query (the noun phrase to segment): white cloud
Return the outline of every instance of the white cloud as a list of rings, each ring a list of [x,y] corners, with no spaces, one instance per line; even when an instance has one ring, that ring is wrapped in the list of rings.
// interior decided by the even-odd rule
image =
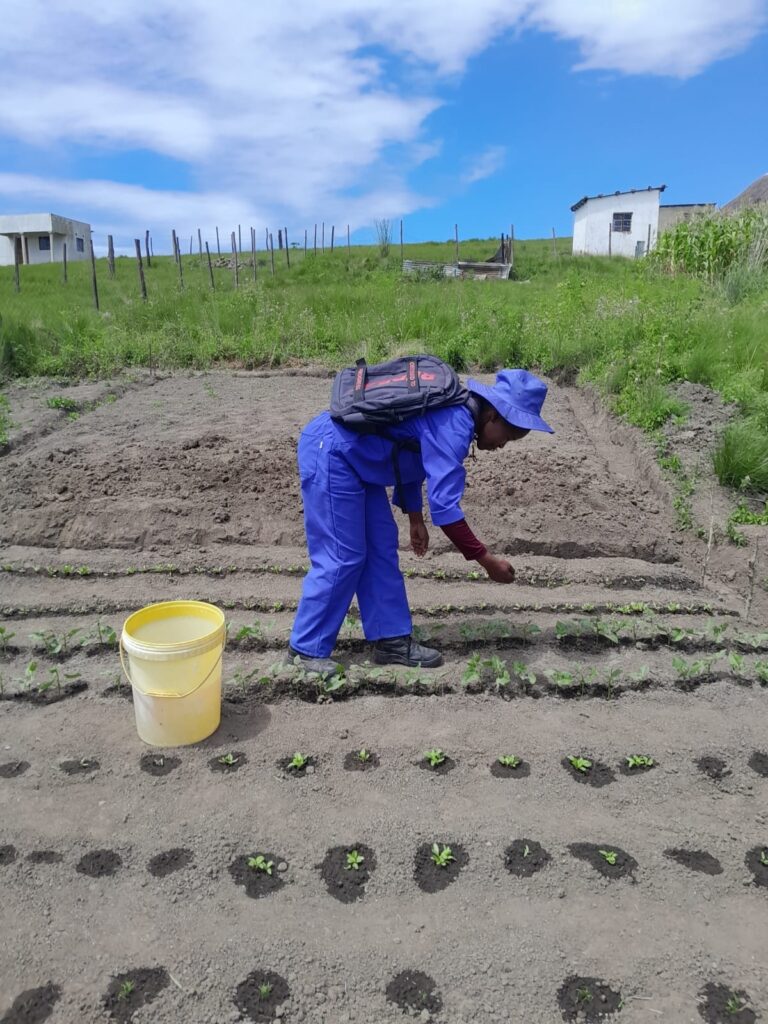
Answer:
[[[0,179],[0,194],[125,227],[129,236],[145,223],[188,232],[211,221],[304,224],[316,217],[355,227],[378,217],[398,217],[434,200],[414,194],[406,184],[410,170],[439,153],[440,142],[427,132],[427,118],[440,104],[440,83],[462,73],[468,61],[509,30],[545,31],[578,43],[582,56],[579,68],[686,76],[743,48],[765,23],[765,0],[626,0],[607,6],[603,0],[407,0],[296,0],[288,4],[233,0],[217,5],[205,0],[55,0],[0,0],[0,90],[14,101],[0,104],[0,136],[53,150],[73,142],[117,153],[144,148],[186,164],[193,182],[192,192],[154,190],[107,182],[49,181],[7,174]],[[492,146],[465,174],[465,183],[480,180],[503,159],[503,147]]]
[[[461,175],[462,184],[469,185],[484,179],[490,177],[503,167],[507,153],[507,148],[503,146],[489,146],[470,163],[466,171]]]

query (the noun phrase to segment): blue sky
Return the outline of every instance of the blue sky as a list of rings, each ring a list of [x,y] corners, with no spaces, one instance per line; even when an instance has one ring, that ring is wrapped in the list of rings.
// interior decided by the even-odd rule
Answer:
[[[185,239],[200,226],[208,240],[254,224],[260,244],[266,227],[286,226],[296,240],[317,221],[352,227],[354,240],[369,240],[375,218],[404,218],[407,240],[448,239],[456,222],[463,237],[497,234],[513,223],[519,238],[571,234],[570,205],[583,195],[666,183],[665,202],[726,202],[768,169],[765,108],[768,94],[768,0],[483,0],[294,0],[285,11],[264,0],[231,0],[214,6],[202,0],[112,0],[97,11],[91,1],[0,0],[0,87],[15,100],[0,107],[0,213],[49,210],[92,223],[98,252],[111,231],[123,252],[150,227],[156,251],[168,251],[171,227]]]

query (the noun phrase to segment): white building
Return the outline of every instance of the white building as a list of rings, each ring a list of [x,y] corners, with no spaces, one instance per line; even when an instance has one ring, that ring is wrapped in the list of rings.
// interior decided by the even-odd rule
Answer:
[[[49,213],[5,215],[0,216],[0,265],[13,265],[17,259],[20,264],[36,264],[52,262],[62,262],[65,242],[67,249],[67,260],[82,260],[90,257],[91,229],[88,224]]]
[[[618,191],[611,195],[585,196],[570,208],[574,214],[572,253],[579,254],[612,255],[630,257],[641,256],[655,245],[658,233],[660,196],[667,186],[662,185],[641,190]]]

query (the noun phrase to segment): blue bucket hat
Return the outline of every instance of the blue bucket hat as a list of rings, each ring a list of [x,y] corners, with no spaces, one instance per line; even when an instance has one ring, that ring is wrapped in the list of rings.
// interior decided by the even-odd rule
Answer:
[[[553,429],[541,418],[540,414],[548,389],[546,384],[534,375],[523,369],[504,369],[498,372],[495,385],[491,387],[472,379],[467,380],[467,388],[489,402],[508,423],[519,428],[554,433]]]

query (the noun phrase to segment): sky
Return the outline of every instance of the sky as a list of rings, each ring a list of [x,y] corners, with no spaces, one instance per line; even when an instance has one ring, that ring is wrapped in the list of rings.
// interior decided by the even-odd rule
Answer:
[[[216,225],[223,243],[240,224],[247,244],[251,225],[261,247],[267,230],[287,227],[289,238],[299,242],[321,222],[359,243],[373,240],[375,220],[403,221],[406,241],[446,240],[458,225],[460,237],[487,237],[514,228],[517,238],[571,235],[573,205],[581,196],[666,184],[663,203],[727,202],[768,169],[768,0],[356,0],[219,0],[0,0],[0,213],[53,212],[92,224],[97,254],[105,251],[107,233],[113,233],[118,251],[133,252],[133,239],[151,230],[155,252],[169,252],[172,227],[185,240],[199,229],[214,248]]]

